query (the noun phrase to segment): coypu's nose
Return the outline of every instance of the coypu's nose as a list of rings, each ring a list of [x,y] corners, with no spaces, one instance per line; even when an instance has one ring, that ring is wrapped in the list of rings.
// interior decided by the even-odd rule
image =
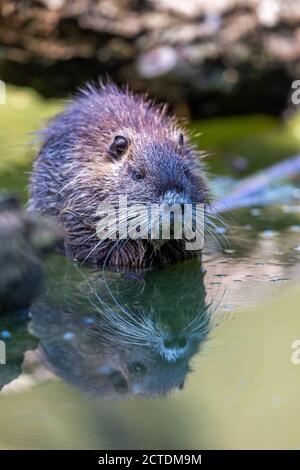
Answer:
[[[184,348],[187,344],[187,338],[184,336],[176,336],[172,338],[165,339],[163,343],[165,348],[169,349],[178,348]]]
[[[165,204],[170,206],[175,204],[178,205],[182,205],[186,204],[191,203],[191,201],[189,197],[185,194],[181,192],[176,191],[172,190],[174,191],[168,191],[164,193],[161,199],[161,204]]]
[[[188,340],[186,336],[182,335],[177,335],[170,337],[166,338],[163,340],[162,349],[161,353],[166,360],[170,362],[174,362],[181,358],[184,354],[185,353],[188,342]]]
[[[178,192],[175,190],[165,192],[161,198],[162,218],[161,220],[163,224],[165,222],[169,223],[170,232],[167,232],[172,239],[176,231],[176,228],[180,230],[182,229],[182,219],[185,209],[185,205],[191,203],[190,198],[186,194]]]

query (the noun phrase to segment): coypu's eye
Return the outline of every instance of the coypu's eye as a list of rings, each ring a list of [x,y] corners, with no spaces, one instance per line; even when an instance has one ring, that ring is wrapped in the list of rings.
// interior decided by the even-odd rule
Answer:
[[[136,181],[141,181],[139,180],[143,179],[143,175],[140,173],[136,171],[133,171],[132,174],[132,178]]]
[[[110,147],[108,152],[111,157],[115,159],[119,159],[126,151],[129,145],[130,141],[125,137],[120,135],[116,135]]]

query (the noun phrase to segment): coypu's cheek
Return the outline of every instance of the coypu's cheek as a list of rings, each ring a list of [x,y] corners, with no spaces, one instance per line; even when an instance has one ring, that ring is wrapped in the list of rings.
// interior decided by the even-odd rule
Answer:
[[[198,175],[189,174],[188,182],[186,186],[189,196],[190,194],[191,201],[192,203],[203,204],[207,203],[209,200],[209,191],[206,182]]]

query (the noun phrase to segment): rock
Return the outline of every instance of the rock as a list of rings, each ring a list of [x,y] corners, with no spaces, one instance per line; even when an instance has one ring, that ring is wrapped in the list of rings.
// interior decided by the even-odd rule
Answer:
[[[16,198],[9,196],[0,196],[0,203],[0,313],[5,313],[14,310],[27,308],[39,290],[43,275],[43,257],[52,250],[59,239],[59,232],[52,220],[46,220],[37,215],[28,213],[22,210]]]

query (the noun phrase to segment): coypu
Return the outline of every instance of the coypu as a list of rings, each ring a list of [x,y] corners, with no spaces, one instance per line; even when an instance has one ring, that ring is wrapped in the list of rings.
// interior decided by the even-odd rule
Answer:
[[[189,365],[191,359],[201,348],[209,333],[211,316],[211,306],[206,301],[202,269],[196,260],[174,266],[146,271],[142,282],[130,279],[124,274],[106,270],[93,270],[88,267],[79,266],[60,256],[54,256],[49,264],[47,280],[44,293],[31,305],[32,322],[29,330],[39,338],[42,362],[51,371],[88,394],[111,398],[127,398],[131,396],[140,396],[155,397],[183,387],[187,375],[191,369]]]
[[[186,250],[183,239],[172,238],[166,242],[161,240],[130,239],[113,241],[108,238],[99,241],[97,225],[101,219],[97,213],[99,204],[103,202],[116,206],[119,196],[126,196],[130,204],[136,202],[144,204],[148,207],[154,204],[178,204],[181,208],[186,204],[207,204],[209,197],[207,180],[200,155],[190,142],[184,130],[180,128],[175,118],[167,115],[165,107],[156,105],[145,97],[134,94],[127,89],[121,90],[111,82],[97,87],[88,86],[49,125],[41,134],[42,146],[33,166],[30,188],[29,210],[58,217],[65,233],[63,252],[71,258],[101,264],[142,267],[165,264],[198,255],[200,250]]]

